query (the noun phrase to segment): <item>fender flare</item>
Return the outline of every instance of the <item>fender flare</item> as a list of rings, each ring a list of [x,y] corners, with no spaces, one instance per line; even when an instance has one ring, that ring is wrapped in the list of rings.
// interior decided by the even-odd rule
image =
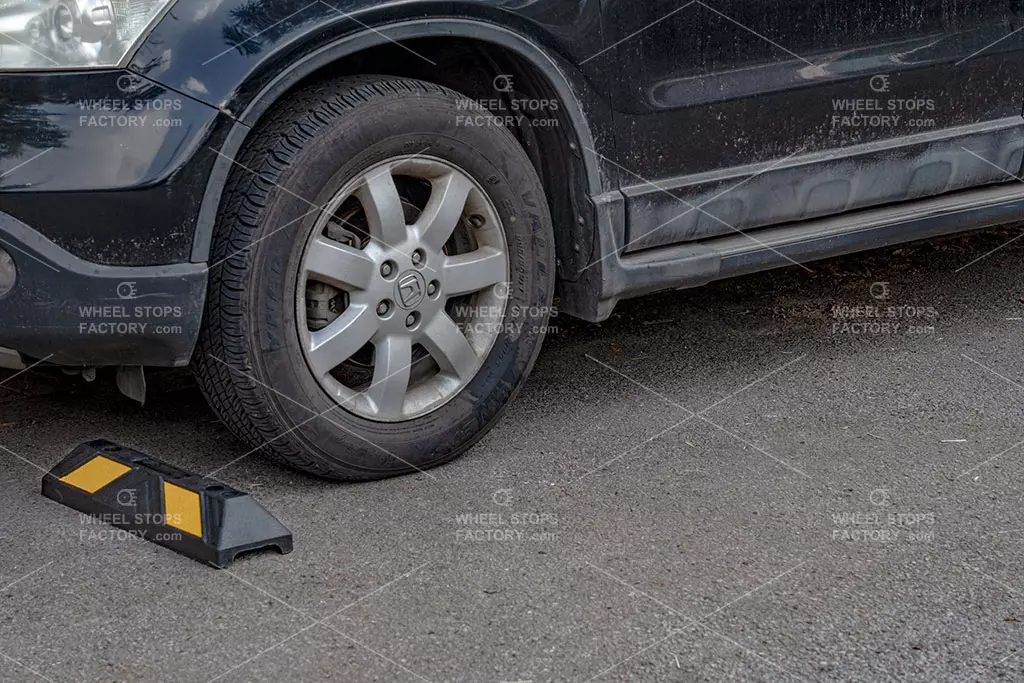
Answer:
[[[346,37],[305,55],[271,80],[255,95],[235,121],[222,146],[208,180],[197,220],[191,256],[192,262],[206,262],[209,257],[218,208],[233,162],[257,122],[286,91],[308,75],[331,63],[370,48],[407,39],[454,36],[479,40],[511,49],[541,72],[559,97],[572,124],[585,169],[588,194],[592,197],[600,196],[604,187],[604,179],[595,155],[581,152],[595,149],[593,134],[579,98],[567,73],[571,66],[520,34],[498,25],[465,19],[421,19],[374,27]]]

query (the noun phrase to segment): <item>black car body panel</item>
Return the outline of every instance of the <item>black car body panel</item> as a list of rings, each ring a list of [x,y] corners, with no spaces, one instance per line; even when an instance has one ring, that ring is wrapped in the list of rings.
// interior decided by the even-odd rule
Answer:
[[[627,197],[627,243],[630,250],[643,249],[945,193],[1009,180],[1021,170],[1024,125],[1020,114],[1024,89],[1024,33],[1024,4],[1015,0],[844,2],[834,0],[697,2],[606,0],[607,41],[629,40],[588,63],[630,74],[632,78],[610,79],[622,186]],[[679,202],[703,208],[673,221],[687,207]]]
[[[208,5],[179,2],[157,27],[132,60],[131,68],[171,87],[190,94],[252,124],[246,112],[264,89],[302,60],[360,34],[376,34],[381,41],[428,36],[487,35],[486,28],[504,29],[532,43],[565,66],[574,65],[603,49],[599,0],[538,0],[528,1],[490,0],[471,2],[348,0],[321,1],[295,0],[267,3],[250,0],[229,0]],[[573,85],[582,86],[583,74],[574,69],[563,74]],[[437,19],[457,19],[466,25],[462,28],[427,23]],[[394,32],[395,26],[417,24],[420,30]],[[425,59],[410,48],[408,60]],[[348,49],[368,47],[365,42]]]
[[[1024,162],[1024,0],[905,0],[850,3],[839,0],[704,3],[669,0],[491,0],[469,1],[287,0],[282,2],[177,0],[159,19],[139,48],[115,69],[3,73],[4,41],[39,29],[18,7],[0,17],[18,29],[0,41],[0,244],[16,262],[19,280],[13,291],[0,295],[0,346],[70,365],[177,365],[188,359],[201,316],[209,251],[223,186],[238,167],[236,156],[266,113],[295,86],[344,64],[360,73],[374,73],[380,49],[404,56],[386,68],[400,76],[430,77],[459,91],[458,80],[419,51],[446,41],[476,42],[515,56],[559,103],[559,135],[532,139],[538,169],[549,180],[564,310],[594,321],[607,316],[618,299],[811,258],[992,224],[1020,210],[1015,190],[985,187],[1014,181]],[[104,336],[83,323],[133,318],[118,306],[144,304],[149,296],[176,306],[182,316],[155,337],[137,325],[123,337]],[[482,53],[479,67],[497,75],[493,86],[467,90],[468,97],[509,96],[499,85],[503,64]],[[746,231],[758,232],[746,248],[734,243]]]
[[[608,80],[617,114],[616,127],[622,164],[653,180],[690,175],[858,145],[898,140],[906,136],[1020,116],[1024,91],[1024,34],[1013,32],[1024,26],[1024,4],[1017,0],[872,0],[864,3],[835,0],[717,0],[713,3],[680,3],[675,0],[606,0],[606,39],[613,44],[639,30],[632,38],[587,63],[631,76]],[[857,114],[897,117],[873,126],[840,119]],[[681,145],[680,134],[687,134],[687,144]]]
[[[210,106],[125,70],[36,74],[0,74],[0,210],[35,228],[45,237],[80,258],[102,264],[133,266],[173,264],[189,260],[197,211],[203,199],[205,182],[217,157],[212,150],[219,148],[230,127],[231,119]]]

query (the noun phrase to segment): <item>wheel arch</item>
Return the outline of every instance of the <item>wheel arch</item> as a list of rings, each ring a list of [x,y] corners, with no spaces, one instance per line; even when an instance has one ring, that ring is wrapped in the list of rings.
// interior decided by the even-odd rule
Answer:
[[[574,280],[577,273],[587,264],[598,241],[596,233],[601,224],[593,199],[612,189],[609,178],[602,172],[595,149],[595,138],[610,140],[606,132],[609,110],[580,72],[559,56],[548,51],[525,36],[498,25],[467,19],[425,19],[380,26],[338,40],[302,56],[264,84],[241,110],[218,155],[204,193],[193,242],[192,261],[208,261],[221,196],[237,154],[243,148],[264,115],[291,90],[318,79],[358,73],[367,61],[368,73],[423,78],[455,89],[470,97],[480,96],[479,92],[462,92],[457,70],[442,68],[453,46],[475,47],[489,57],[489,69],[509,69],[517,84],[523,82],[527,97],[553,96],[558,99],[557,125],[546,131],[517,131],[518,136],[534,136],[525,146],[544,183],[553,218],[560,279]],[[381,55],[402,53],[410,43],[439,56],[434,76],[425,78],[422,60],[397,60],[381,69]]]

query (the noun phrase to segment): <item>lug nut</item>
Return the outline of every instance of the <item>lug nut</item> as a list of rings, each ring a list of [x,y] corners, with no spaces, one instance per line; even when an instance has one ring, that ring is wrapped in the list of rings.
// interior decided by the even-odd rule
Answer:
[[[415,250],[411,255],[412,263],[418,266],[423,262],[424,258],[423,252],[419,250]]]
[[[427,295],[433,296],[438,290],[438,285],[436,281],[433,281],[428,284],[427,291]]]
[[[393,273],[393,268],[390,262],[386,262],[381,265],[380,272],[383,277],[388,277]]]
[[[377,304],[376,311],[379,316],[386,316],[390,309],[390,306],[387,301],[382,301]]]
[[[479,229],[483,227],[486,223],[486,219],[482,216],[478,214],[475,214],[469,217],[469,221],[473,228]]]
[[[415,314],[409,314],[406,319],[406,326],[410,328],[414,326],[416,323],[417,318]]]

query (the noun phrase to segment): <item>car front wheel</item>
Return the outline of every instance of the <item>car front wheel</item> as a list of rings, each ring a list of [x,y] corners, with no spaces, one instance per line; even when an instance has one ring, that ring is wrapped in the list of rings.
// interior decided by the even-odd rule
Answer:
[[[381,76],[338,79],[293,93],[262,122],[235,163],[222,202],[211,258],[209,298],[194,367],[201,388],[222,420],[253,449],[263,449],[294,466],[321,476],[345,479],[373,479],[425,469],[459,456],[490,429],[526,378],[540,348],[552,301],[554,261],[550,218],[540,180],[516,138],[502,126],[464,127],[465,97],[427,82]]]

